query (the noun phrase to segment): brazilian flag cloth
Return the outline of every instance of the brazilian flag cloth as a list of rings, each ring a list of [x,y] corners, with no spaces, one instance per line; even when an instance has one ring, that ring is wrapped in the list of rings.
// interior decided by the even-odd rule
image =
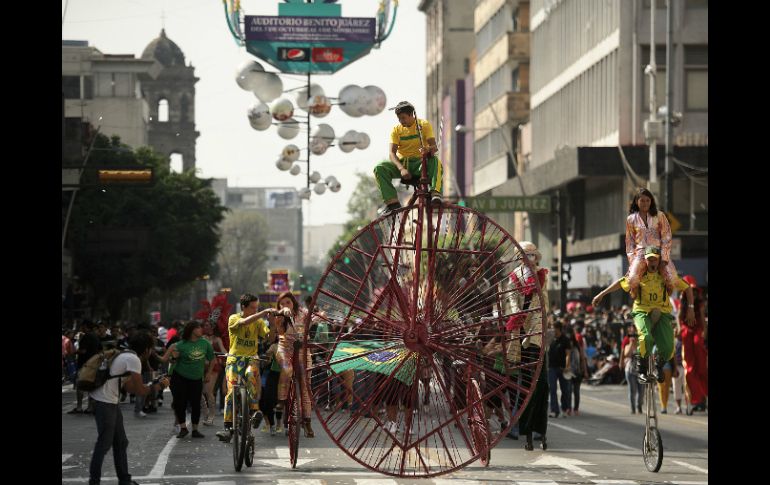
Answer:
[[[359,341],[355,342],[343,342],[337,345],[330,361],[332,370],[337,374],[347,370],[369,371],[386,375],[390,375],[403,360],[408,359],[399,369],[394,377],[406,385],[411,386],[415,375],[417,355],[405,347],[391,348],[384,350],[378,350],[392,345],[392,342],[372,341]],[[350,358],[358,355],[358,358]],[[343,361],[338,363],[335,361]]]

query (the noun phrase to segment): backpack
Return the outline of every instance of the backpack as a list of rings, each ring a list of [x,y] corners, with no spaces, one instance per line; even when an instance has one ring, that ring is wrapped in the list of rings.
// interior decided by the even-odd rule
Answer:
[[[91,392],[104,385],[108,379],[124,377],[130,374],[130,371],[120,375],[111,376],[109,370],[112,363],[117,356],[125,352],[131,352],[130,350],[110,349],[101,352],[89,358],[79,371],[77,377],[77,389],[82,391]]]

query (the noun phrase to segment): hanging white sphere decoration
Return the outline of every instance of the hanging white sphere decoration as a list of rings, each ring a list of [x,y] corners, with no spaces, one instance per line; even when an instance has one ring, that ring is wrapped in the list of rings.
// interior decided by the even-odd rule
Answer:
[[[292,162],[284,159],[283,158],[279,158],[276,162],[276,166],[279,170],[284,171],[285,171],[289,170],[292,166]]]
[[[314,189],[313,189],[315,193],[319,195],[323,194],[326,190],[326,186],[323,184],[315,184]]]
[[[379,114],[385,109],[387,101],[386,95],[382,89],[373,85],[369,85],[364,88],[369,95],[369,102],[366,110],[366,114],[372,116]]]
[[[321,175],[319,172],[315,171],[313,172],[312,172],[309,178],[312,183],[318,183],[321,179]]]
[[[342,151],[346,153],[349,153],[355,149],[358,142],[358,131],[350,130],[341,137],[339,141],[339,146]]]
[[[327,97],[322,95],[317,95],[308,99],[307,104],[309,113],[314,116],[318,118],[322,118],[329,114],[331,108],[331,104]]]
[[[335,182],[331,184],[329,184],[329,189],[330,191],[335,193],[339,191],[341,188],[341,184],[335,180]]]
[[[300,155],[300,151],[299,147],[293,144],[289,144],[283,148],[281,155],[283,159],[287,160],[290,162],[294,162],[298,160]]]
[[[268,106],[264,103],[259,102],[254,104],[248,109],[247,114],[251,127],[259,131],[265,130],[271,126],[272,120]]]
[[[311,195],[311,191],[309,188],[305,187],[306,188],[303,188],[298,191],[298,195],[300,199],[309,200]]]
[[[368,148],[368,147],[370,143],[370,138],[366,133],[360,132],[358,134],[356,148],[363,150],[364,149]]]
[[[330,125],[325,123],[322,123],[317,125],[317,126],[313,133],[313,138],[318,138],[329,144],[333,143],[336,135],[334,129]]]
[[[285,139],[292,139],[297,136],[300,130],[299,124],[296,119],[291,118],[287,120],[280,123],[277,131],[278,135]]]
[[[355,117],[361,116],[361,114],[358,110],[357,101],[361,98],[366,96],[366,91],[358,85],[347,85],[341,89],[338,96],[341,110],[350,116]]]
[[[330,145],[323,140],[319,138],[311,138],[310,150],[315,155],[323,155],[327,150]]]
[[[298,90],[295,95],[296,103],[297,107],[305,111],[308,111],[308,98],[315,96],[325,96],[325,93],[322,87],[318,84],[312,83],[310,86],[310,92],[308,95],[308,90],[306,86]]]
[[[241,63],[236,70],[236,75],[235,79],[239,87],[247,91],[252,91],[257,84],[257,75],[265,72],[262,65],[253,60],[246,60]]]
[[[266,73],[258,73],[254,74],[254,87],[251,89],[255,96],[262,101],[267,103],[272,101],[279,97],[283,91],[283,82],[277,74],[265,72]]]
[[[277,121],[285,121],[293,117],[294,107],[290,100],[285,98],[281,98],[274,102],[271,109],[272,114],[273,118]]]
[[[291,175],[296,175],[300,174],[301,170],[301,168],[298,164],[294,164],[291,168],[290,171]]]
[[[335,176],[331,175],[325,178],[327,179],[324,180],[327,185],[330,185],[334,183],[337,183],[337,180]]]

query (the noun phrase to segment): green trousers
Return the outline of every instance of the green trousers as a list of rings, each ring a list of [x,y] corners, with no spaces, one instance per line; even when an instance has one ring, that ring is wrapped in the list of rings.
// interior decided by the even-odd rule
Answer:
[[[384,201],[388,201],[397,198],[396,190],[391,179],[401,178],[400,172],[394,163],[389,160],[385,160],[378,164],[374,169],[374,173],[376,181]],[[430,181],[431,190],[441,193],[443,184],[443,168],[441,163],[438,158],[434,156],[428,159],[427,174]],[[421,158],[405,158],[400,160],[401,164],[405,166],[412,176],[419,179],[421,162]]]
[[[633,312],[632,315],[638,333],[639,351],[642,358],[646,357],[653,346],[657,347],[658,361],[668,361],[674,356],[674,333],[672,325],[673,317],[671,314],[662,313],[654,329],[648,313],[642,312]]]

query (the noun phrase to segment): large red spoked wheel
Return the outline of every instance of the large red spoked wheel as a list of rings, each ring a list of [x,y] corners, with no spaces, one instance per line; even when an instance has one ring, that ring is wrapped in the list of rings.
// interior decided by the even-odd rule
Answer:
[[[420,205],[406,207],[363,228],[335,257],[318,284],[305,327],[305,347],[314,358],[309,383],[317,416],[327,433],[349,456],[371,470],[394,476],[429,477],[455,471],[478,459],[489,460],[489,453],[518,419],[533,391],[541,365],[545,302],[535,269],[514,239],[494,221],[471,209],[452,205],[431,208]],[[320,330],[319,322],[328,324],[328,334]],[[474,390],[466,390],[468,382],[475,382]]]

